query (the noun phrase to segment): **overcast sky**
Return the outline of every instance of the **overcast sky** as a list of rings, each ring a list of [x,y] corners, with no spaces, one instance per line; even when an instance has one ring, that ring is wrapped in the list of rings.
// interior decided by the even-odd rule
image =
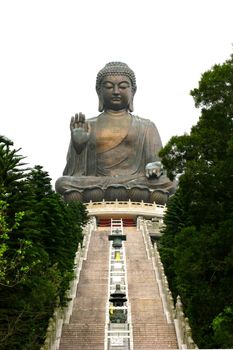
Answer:
[[[199,113],[189,92],[198,85],[201,75],[215,64],[224,62],[232,54],[233,32],[233,0],[118,0],[37,0],[0,0],[0,116],[1,128],[0,133],[14,141],[16,147],[22,147],[21,154],[26,156],[30,166],[41,165],[48,171],[54,183],[57,178],[61,176],[66,162],[66,155],[70,137],[69,124],[71,116],[80,111],[90,118],[98,114],[98,101],[95,89],[96,74],[108,61],[119,60],[125,62],[133,69],[136,75],[138,89],[134,101],[134,114],[153,120],[157,126],[164,144],[174,135],[180,135],[188,131],[198,121]]]

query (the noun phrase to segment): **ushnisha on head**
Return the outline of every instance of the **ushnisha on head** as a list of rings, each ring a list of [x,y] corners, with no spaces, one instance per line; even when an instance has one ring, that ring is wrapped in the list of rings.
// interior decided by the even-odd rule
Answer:
[[[134,95],[137,89],[136,82],[136,78],[134,72],[130,69],[128,65],[122,62],[109,62],[98,72],[96,80],[96,89],[99,99],[99,111],[102,112],[105,108],[103,100],[102,88],[102,84],[105,78],[107,77],[120,76],[124,76],[128,78],[131,84],[131,97],[130,99],[128,108],[131,113],[133,110],[133,101]]]

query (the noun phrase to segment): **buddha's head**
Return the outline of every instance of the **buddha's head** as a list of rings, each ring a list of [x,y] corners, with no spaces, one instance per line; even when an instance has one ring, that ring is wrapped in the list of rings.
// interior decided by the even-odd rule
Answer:
[[[106,64],[104,68],[100,70],[97,75],[96,84],[96,89],[99,99],[99,111],[101,112],[106,109],[119,110],[125,109],[131,112],[133,111],[133,99],[137,88],[136,84],[136,80],[134,72],[129,68],[127,64],[120,62],[111,62]]]

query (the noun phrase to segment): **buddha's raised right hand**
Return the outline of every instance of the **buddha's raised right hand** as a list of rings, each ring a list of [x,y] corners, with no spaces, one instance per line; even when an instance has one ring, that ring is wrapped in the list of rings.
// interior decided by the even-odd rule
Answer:
[[[72,117],[71,120],[70,124],[71,136],[72,141],[77,152],[77,153],[81,153],[82,151],[85,147],[89,139],[90,135],[90,123],[87,123],[85,119],[85,115],[84,114],[80,112],[81,113],[75,114],[75,117]]]

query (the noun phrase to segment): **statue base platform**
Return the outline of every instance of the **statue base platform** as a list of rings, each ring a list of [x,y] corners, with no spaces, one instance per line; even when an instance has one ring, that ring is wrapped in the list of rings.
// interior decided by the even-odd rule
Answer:
[[[66,202],[76,201],[80,201],[84,203],[94,202],[109,201],[116,201],[114,200],[123,201],[139,202],[143,201],[145,203],[155,203],[161,205],[165,205],[167,202],[169,196],[169,192],[162,189],[150,189],[145,186],[139,186],[139,185],[129,188],[123,185],[111,185],[104,189],[99,186],[96,186],[82,190],[69,190],[64,193],[64,198]]]

